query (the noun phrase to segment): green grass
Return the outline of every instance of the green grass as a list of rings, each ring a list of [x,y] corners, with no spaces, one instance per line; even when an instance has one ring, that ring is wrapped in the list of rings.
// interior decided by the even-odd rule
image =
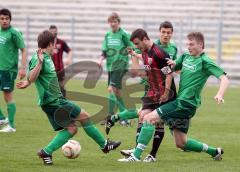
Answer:
[[[240,171],[240,151],[239,147],[240,143],[239,133],[240,129],[239,121],[240,121],[239,109],[240,91],[239,87],[229,89],[225,98],[225,104],[219,106],[214,102],[213,97],[217,91],[217,87],[209,87],[204,90],[202,97],[202,105],[193,119],[189,134],[190,137],[200,140],[213,146],[223,146],[225,153],[221,162],[215,162],[206,153],[187,153],[176,149],[174,145],[172,137],[167,129],[165,137],[157,156],[157,162],[149,164],[141,163],[135,163],[125,164],[117,162],[117,159],[121,157],[119,150],[133,147],[135,143],[135,135],[136,127],[122,127],[118,125],[111,130],[110,139],[118,139],[122,141],[122,145],[117,150],[105,155],[100,150],[96,144],[86,136],[81,128],[78,134],[73,138],[81,143],[82,149],[80,157],[74,160],[70,160],[64,157],[60,150],[54,153],[54,166],[50,167],[43,166],[41,161],[36,155],[36,151],[40,148],[44,146],[54,137],[55,133],[48,122],[46,116],[36,104],[36,92],[34,86],[32,86],[26,90],[15,90],[14,96],[17,104],[16,124],[18,132],[9,134],[0,133],[0,172],[9,172],[13,171],[22,172],[31,171],[29,172],[40,171],[48,172],[53,171],[62,172],[69,171],[73,172],[78,171],[154,171],[175,171],[179,172],[186,171],[206,171],[204,172],[212,171],[216,172],[227,171]],[[83,89],[80,81],[73,81],[67,85],[69,90],[81,91],[94,95],[107,96],[105,83],[100,83],[94,90]],[[76,102],[87,111],[91,113],[96,113],[100,107],[89,103]],[[6,107],[2,97],[0,100],[0,107],[6,114]],[[144,157],[149,152],[150,144],[144,153]],[[97,126],[103,132],[103,126],[97,125]]]

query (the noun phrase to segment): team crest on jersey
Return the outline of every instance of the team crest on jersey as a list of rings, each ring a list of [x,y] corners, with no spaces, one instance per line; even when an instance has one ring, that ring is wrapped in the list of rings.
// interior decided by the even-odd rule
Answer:
[[[153,61],[152,58],[148,58],[148,64],[151,65]]]
[[[147,71],[150,71],[151,70],[151,66],[149,65],[144,65],[144,69]]]

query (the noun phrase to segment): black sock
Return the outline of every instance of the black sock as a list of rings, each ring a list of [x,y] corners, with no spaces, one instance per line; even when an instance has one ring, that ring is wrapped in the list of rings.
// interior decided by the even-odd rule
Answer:
[[[150,153],[153,157],[156,157],[157,152],[163,139],[164,135],[164,128],[165,127],[161,126],[162,127],[156,126],[154,135],[152,149]]]
[[[137,144],[138,137],[141,131],[142,125],[142,123],[138,123],[136,135],[136,147],[138,143]]]

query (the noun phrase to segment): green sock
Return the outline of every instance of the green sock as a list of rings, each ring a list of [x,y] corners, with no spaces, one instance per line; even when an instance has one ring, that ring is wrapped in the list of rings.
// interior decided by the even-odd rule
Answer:
[[[66,129],[65,129],[61,131],[57,133],[57,134],[51,142],[43,149],[46,153],[50,155],[55,151],[65,144],[69,139],[73,137],[73,135]]]
[[[0,108],[0,120],[4,120],[5,118],[4,114],[2,112]]]
[[[122,97],[117,97],[117,104],[120,112],[124,112],[122,111],[126,110],[126,108],[123,100]]]
[[[83,128],[88,136],[92,138],[100,147],[101,149],[104,148],[106,141],[106,140],[102,134],[100,132],[95,126],[95,125],[90,122],[86,122],[86,124],[83,124]]]
[[[122,120],[133,119],[138,118],[138,115],[136,110],[125,110],[125,111],[118,113],[119,119]]]
[[[202,151],[207,153],[212,156],[215,156],[216,154],[216,148],[211,147],[206,144],[200,142],[196,140],[190,138],[188,139],[187,140],[187,141],[184,147],[185,151],[186,150],[197,152],[202,152]]]
[[[16,111],[16,104],[13,102],[7,104],[8,117],[9,121],[9,125],[13,128],[15,128],[14,122],[14,118]]]
[[[116,105],[117,99],[115,95],[115,94],[110,93],[109,96],[109,111],[107,111],[111,114],[114,114],[114,109]]]
[[[147,145],[150,141],[152,137],[154,132],[155,126],[147,122],[144,122],[140,133],[137,141],[138,143],[134,151],[134,153],[133,153],[136,158],[140,159],[142,153],[146,147]]]
[[[125,120],[138,118],[138,115],[136,110],[126,110],[124,111],[123,111],[111,116],[111,120],[114,122],[117,122],[119,120]]]

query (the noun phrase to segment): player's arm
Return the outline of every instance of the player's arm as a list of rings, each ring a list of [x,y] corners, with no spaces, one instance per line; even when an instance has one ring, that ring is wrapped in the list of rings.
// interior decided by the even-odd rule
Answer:
[[[213,98],[217,101],[218,105],[220,103],[224,103],[224,97],[223,99],[226,90],[229,84],[229,81],[226,75],[224,74],[219,77],[220,81],[220,86],[218,91],[215,97]]]
[[[26,48],[22,48],[21,51],[22,58],[21,61],[21,67],[20,67],[18,75],[19,75],[20,79],[23,79],[26,75],[26,69],[27,59],[27,55]]]
[[[164,102],[168,101],[171,90],[172,80],[173,80],[173,76],[171,71],[168,72],[164,74],[166,74],[165,85],[165,89],[163,94],[160,99],[160,102]]]
[[[165,89],[163,94],[160,98],[160,102],[166,102],[169,98],[173,77],[172,72],[173,74],[173,72],[168,63],[170,59],[169,53],[168,55],[166,52],[162,52],[163,56],[160,57],[158,56],[154,58],[158,61],[158,63],[160,66],[162,73],[166,76],[165,81]],[[161,58],[161,62],[160,60]],[[173,64],[175,64],[174,62]]]
[[[31,83],[36,81],[39,75],[42,68],[43,61],[44,59],[43,52],[40,48],[37,53],[38,61],[38,62],[34,68],[29,72],[28,81]]]
[[[73,64],[72,63],[72,56],[73,52],[72,54],[72,48],[71,50],[65,41],[64,40],[63,49],[67,54],[67,59],[65,63],[67,65]]]

